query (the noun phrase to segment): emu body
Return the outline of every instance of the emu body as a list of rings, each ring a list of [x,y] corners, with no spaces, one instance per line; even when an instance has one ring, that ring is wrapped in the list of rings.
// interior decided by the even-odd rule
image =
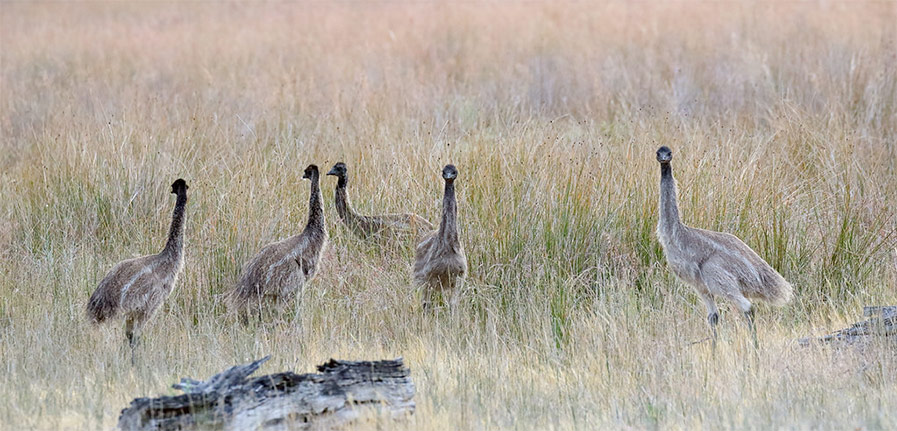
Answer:
[[[681,222],[677,202],[677,193],[671,165],[672,153],[667,147],[662,147],[656,152],[661,171],[660,194],[660,211],[657,234],[670,268],[677,277],[694,288],[703,301],[708,313],[708,322],[715,338],[719,314],[715,298],[721,297],[733,302],[744,315],[753,331],[753,307],[750,299],[760,299],[777,306],[787,303],[792,298],[792,287],[782,276],[741,240],[730,234],[689,227]]]
[[[255,309],[259,311],[269,303],[280,305],[291,302],[314,277],[317,271],[318,263],[326,245],[328,237],[322,207],[322,198],[319,186],[319,174],[317,166],[311,164],[305,171],[303,178],[309,179],[311,184],[308,221],[303,231],[299,234],[270,244],[262,248],[258,254],[246,264],[236,288],[231,293],[232,306],[242,313],[245,321],[250,310]]]
[[[445,183],[442,214],[442,218],[439,229],[425,237],[416,247],[414,270],[413,274],[415,282],[424,288],[424,305],[429,307],[435,293],[442,291],[448,291],[453,295],[457,294],[457,281],[466,274],[468,267],[465,253],[459,239],[454,182],[458,174],[456,168],[452,165],[447,165],[443,170],[443,176]]]
[[[188,186],[182,178],[173,183],[171,192],[177,195],[176,203],[171,222],[167,243],[160,253],[122,261],[113,267],[103,279],[89,300],[87,307],[88,318],[94,323],[99,324],[111,319],[122,317],[126,324],[126,335],[132,348],[137,346],[139,332],[172,291],[176,284],[178,276],[183,266],[183,244],[185,213]]]
[[[347,192],[348,176],[347,168],[343,161],[335,164],[327,174],[337,176],[338,180],[335,192],[335,204],[337,212],[342,222],[356,235],[362,238],[369,239],[391,238],[397,239],[410,234],[418,238],[428,232],[432,231],[434,227],[429,221],[413,213],[409,213],[378,215],[360,215],[353,209]]]

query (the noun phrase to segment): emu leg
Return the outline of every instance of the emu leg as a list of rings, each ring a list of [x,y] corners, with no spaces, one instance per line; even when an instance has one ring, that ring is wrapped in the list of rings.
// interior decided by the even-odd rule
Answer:
[[[423,287],[423,296],[422,303],[425,310],[435,309],[443,305],[448,305],[449,301],[451,298],[451,288],[450,279],[443,275],[437,275],[430,278]]]
[[[719,311],[712,295],[702,292],[700,295],[706,307],[708,315],[707,320],[711,330],[712,336],[712,346],[715,350],[717,339],[717,327],[719,320]]]
[[[753,319],[753,315],[754,313],[752,303],[738,291],[731,291],[726,294],[727,299],[731,300],[744,315],[748,323],[749,328],[751,332],[755,348],[759,346],[757,335]]]
[[[449,297],[448,302],[452,308],[457,308],[460,303],[461,298],[462,294],[462,287],[460,282],[458,279],[450,278],[446,281],[446,287],[444,291],[448,293]]]
[[[421,301],[423,309],[429,311],[433,307],[434,297],[434,293],[435,287],[429,284],[423,286],[422,299]]]
[[[131,356],[131,360],[132,366],[136,366],[136,351],[139,344],[139,336],[136,331],[134,318],[128,317],[126,320],[126,325],[125,332],[128,343],[130,348]]]
[[[748,310],[744,311],[744,315],[748,323],[749,328],[751,332],[755,349],[759,349],[759,345],[757,333],[756,328],[754,321],[754,309],[751,305]]]

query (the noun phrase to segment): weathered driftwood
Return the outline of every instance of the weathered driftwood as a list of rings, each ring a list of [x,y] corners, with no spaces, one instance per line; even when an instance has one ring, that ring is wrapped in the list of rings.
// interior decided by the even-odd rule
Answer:
[[[814,342],[823,343],[839,343],[850,344],[863,343],[875,337],[893,337],[897,338],[897,306],[868,306],[864,308],[863,316],[868,317],[873,317],[873,318],[853,324],[852,326],[821,337],[808,337],[798,340],[801,345],[807,346]]]
[[[216,429],[227,430],[328,429],[340,426],[366,415],[376,418],[400,418],[414,411],[414,388],[409,369],[405,368],[402,359],[378,361],[346,361],[332,360],[317,367],[318,373],[298,375],[289,371],[246,380],[269,356],[248,364],[235,366],[202,382],[185,378],[173,387],[186,393],[182,395],[153,398],[136,398],[120,415],[118,427],[123,430],[195,430]]]

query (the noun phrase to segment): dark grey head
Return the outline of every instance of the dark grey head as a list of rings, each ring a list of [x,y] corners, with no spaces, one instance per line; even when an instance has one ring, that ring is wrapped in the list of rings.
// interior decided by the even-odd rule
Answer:
[[[184,179],[177,179],[171,186],[171,193],[174,194],[180,194],[185,192],[189,188]]]
[[[442,171],[442,176],[447,182],[451,182],[455,180],[458,175],[458,171],[454,165],[449,164],[444,167]]]
[[[326,175],[331,175],[339,177],[345,177],[347,174],[347,168],[346,164],[342,162],[337,162],[332,168]]]
[[[308,179],[317,178],[319,174],[318,168],[316,165],[312,164],[305,169],[304,174],[302,178],[304,179]]]
[[[669,163],[672,159],[672,152],[667,146],[661,146],[657,151],[657,158],[658,162],[662,163]]]

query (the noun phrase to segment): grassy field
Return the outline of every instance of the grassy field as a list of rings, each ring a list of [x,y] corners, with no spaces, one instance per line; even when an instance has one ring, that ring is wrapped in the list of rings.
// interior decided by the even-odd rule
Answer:
[[[897,429],[897,355],[887,346],[866,353],[796,348],[793,339],[843,327],[859,317],[863,304],[897,304],[897,27],[897,4],[890,2],[674,2],[656,3],[324,3],[266,4],[52,2],[0,3],[0,429],[109,429],[132,397],[161,395],[181,376],[204,378],[231,365],[272,354],[262,372],[308,371],[329,358],[405,358],[417,386],[417,413],[401,426],[412,429]],[[383,248],[356,239],[338,223],[332,201],[333,177],[322,180],[331,241],[320,272],[293,312],[261,328],[244,328],[228,317],[221,295],[234,286],[242,265],[266,243],[301,231],[307,212],[308,183],[300,178],[307,163],[328,167],[344,160],[351,168],[350,193],[362,213],[412,211],[438,222],[442,165],[458,165],[459,212],[470,269],[462,302],[455,309],[423,313],[411,284],[412,245]],[[758,306],[760,349],[755,352],[737,310],[722,303],[721,340],[714,354],[708,342],[704,308],[691,289],[671,276],[655,236],[659,172],[654,153],[660,144],[672,147],[683,219],[693,225],[740,235],[795,286],[795,301],[781,309]],[[168,186],[180,176],[190,183],[185,269],[173,294],[147,330],[139,366],[132,368],[120,325],[93,329],[84,318],[87,299],[107,270],[121,259],[161,250],[174,201]]]

